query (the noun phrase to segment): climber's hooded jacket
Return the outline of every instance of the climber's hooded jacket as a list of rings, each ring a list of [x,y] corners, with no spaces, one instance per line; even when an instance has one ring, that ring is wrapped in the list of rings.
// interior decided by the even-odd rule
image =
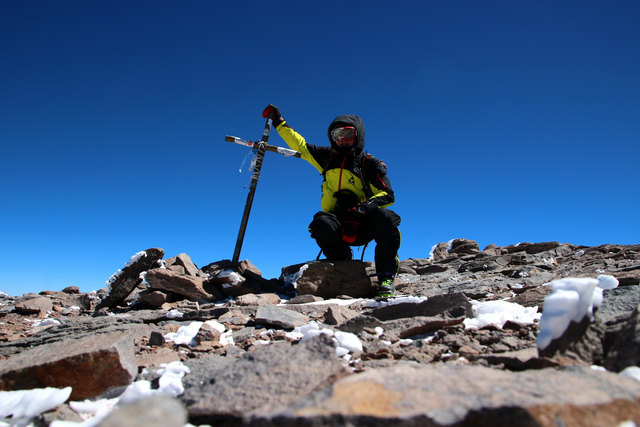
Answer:
[[[300,152],[302,158],[312,164],[324,177],[322,188],[321,209],[326,212],[337,211],[336,203],[343,205],[347,202],[350,206],[340,206],[344,208],[349,208],[359,204],[368,211],[381,207],[390,206],[394,201],[394,194],[386,174],[387,169],[385,164],[370,154],[364,153],[365,137],[365,127],[360,117],[353,115],[342,115],[335,118],[328,129],[328,133],[331,146],[320,146],[308,144],[303,137],[290,127],[287,122],[283,122],[277,126],[277,131],[290,148]],[[357,135],[354,145],[346,149],[337,146],[331,137],[331,131],[335,128],[341,126],[352,126],[356,128]]]

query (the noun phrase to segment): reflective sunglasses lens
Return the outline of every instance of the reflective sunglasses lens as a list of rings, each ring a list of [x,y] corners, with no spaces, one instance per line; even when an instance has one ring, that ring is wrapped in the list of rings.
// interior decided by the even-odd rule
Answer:
[[[344,139],[349,140],[355,140],[356,135],[356,131],[354,127],[341,127],[333,130],[331,134],[334,141],[338,142]]]

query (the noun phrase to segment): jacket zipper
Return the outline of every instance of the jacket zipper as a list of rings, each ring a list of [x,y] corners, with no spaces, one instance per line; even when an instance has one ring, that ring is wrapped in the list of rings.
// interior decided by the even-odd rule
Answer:
[[[339,181],[338,190],[341,190],[342,172],[343,173],[344,166],[346,159],[346,157],[343,157],[343,158],[340,171],[339,177]]]

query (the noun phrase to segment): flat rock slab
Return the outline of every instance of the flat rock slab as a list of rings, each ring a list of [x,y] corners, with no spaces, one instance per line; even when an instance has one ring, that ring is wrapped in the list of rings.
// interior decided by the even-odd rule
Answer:
[[[383,321],[420,316],[430,317],[437,316],[441,316],[445,318],[473,317],[472,308],[468,298],[463,293],[454,293],[450,294],[433,296],[420,303],[401,303],[388,305],[365,312],[369,315]]]
[[[217,301],[221,296],[215,287],[206,287],[204,278],[181,274],[167,269],[155,269],[147,272],[146,276],[146,280],[151,289],[166,291],[172,292],[196,301]]]
[[[272,305],[265,305],[258,308],[255,319],[256,323],[268,326],[271,326],[284,329],[294,329],[295,327],[307,324],[310,321],[308,317],[295,311],[290,310]]]
[[[0,390],[16,390],[51,387],[62,388],[69,386],[73,388],[71,399],[76,400],[94,397],[113,387],[129,385],[137,373],[137,365],[135,359],[133,333],[121,333],[99,334],[75,340],[71,339],[28,349],[11,357],[0,364]]]
[[[548,369],[520,372],[503,371],[479,366],[451,365],[423,366],[405,364],[387,368],[376,369],[340,379],[328,388],[283,410],[269,415],[254,413],[250,420],[251,425],[265,426],[356,425],[381,426],[385,425],[470,426],[486,425],[495,426],[575,426],[616,425],[623,421],[640,419],[640,382],[611,373],[596,371],[587,367],[573,367],[569,369]]]
[[[240,420],[245,413],[263,407],[272,408],[295,400],[323,386],[331,379],[343,374],[343,368],[335,353],[335,345],[331,339],[325,336],[320,336],[296,345],[284,343],[264,347],[252,352],[244,354],[237,359],[230,361],[224,358],[213,358],[188,363],[191,372],[184,377],[185,393],[181,398],[187,406],[190,421],[195,424],[215,424],[222,420]]]

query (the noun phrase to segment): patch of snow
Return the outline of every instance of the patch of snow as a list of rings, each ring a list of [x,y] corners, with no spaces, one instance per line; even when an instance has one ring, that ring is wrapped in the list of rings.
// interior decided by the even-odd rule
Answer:
[[[508,321],[514,321],[525,324],[532,323],[541,318],[537,311],[537,307],[525,307],[521,305],[504,301],[491,301],[481,302],[473,300],[471,303],[474,314],[474,318],[465,318],[464,323],[466,329],[480,328],[492,324],[501,327]]]
[[[593,307],[599,307],[603,301],[603,289],[612,289],[618,286],[618,281],[613,276],[601,275],[596,278],[570,278],[560,279],[550,282],[552,292],[545,297],[542,317],[540,321],[540,329],[537,341],[538,349],[545,349],[553,339],[560,338],[572,321],[578,323],[586,316],[593,321]]]
[[[300,341],[302,343],[314,337],[322,335],[326,335],[332,338],[337,344],[336,353],[337,357],[343,357],[350,353],[360,351],[363,349],[361,340],[354,334],[341,331],[336,331],[326,328],[321,328],[317,322],[313,321],[305,325],[294,328],[293,333],[286,334],[288,337],[301,336]]]
[[[182,318],[184,315],[185,314],[176,309],[171,309],[166,315],[167,318],[171,319],[175,319]]]
[[[223,278],[228,278],[230,282],[231,283],[224,283],[223,286],[225,288],[235,287],[243,281],[242,277],[236,272],[232,270],[228,269],[221,272],[218,276],[218,277]]]
[[[11,416],[13,421],[20,419],[25,419],[25,421],[47,411],[52,409],[65,402],[69,397],[72,391],[72,387],[68,387],[61,389],[48,387],[29,390],[5,391],[0,391],[0,418],[7,418]]]
[[[639,381],[640,381],[640,367],[635,366],[631,366],[626,368],[619,373],[619,375],[626,377],[635,379]]]
[[[180,327],[177,332],[170,332],[165,335],[165,340],[173,342],[178,345],[185,344],[191,347],[194,347],[198,345],[198,343],[195,339],[195,337],[199,331],[200,327],[202,326],[203,322],[199,321],[193,321],[189,325]]]
[[[61,325],[61,323],[59,320],[51,318],[47,318],[39,320],[35,320],[33,324],[34,327],[40,326],[55,325]]]
[[[309,266],[308,264],[303,264],[300,268],[296,273],[288,274],[284,275],[284,281],[286,286],[293,286],[296,290],[297,288],[297,282]]]
[[[371,308],[375,308],[404,303],[409,303],[418,304],[424,302],[429,298],[425,297],[405,296],[407,297],[399,297],[390,299],[386,301],[380,301],[372,299],[364,300],[364,307]]]
[[[226,347],[226,346],[231,345],[235,345],[235,344],[233,336],[233,332],[232,330],[228,330],[228,331],[221,334],[219,341],[220,344]]]
[[[222,324],[215,320],[209,320],[204,323],[210,326],[217,331],[221,333],[222,333],[225,331],[226,327]]]

